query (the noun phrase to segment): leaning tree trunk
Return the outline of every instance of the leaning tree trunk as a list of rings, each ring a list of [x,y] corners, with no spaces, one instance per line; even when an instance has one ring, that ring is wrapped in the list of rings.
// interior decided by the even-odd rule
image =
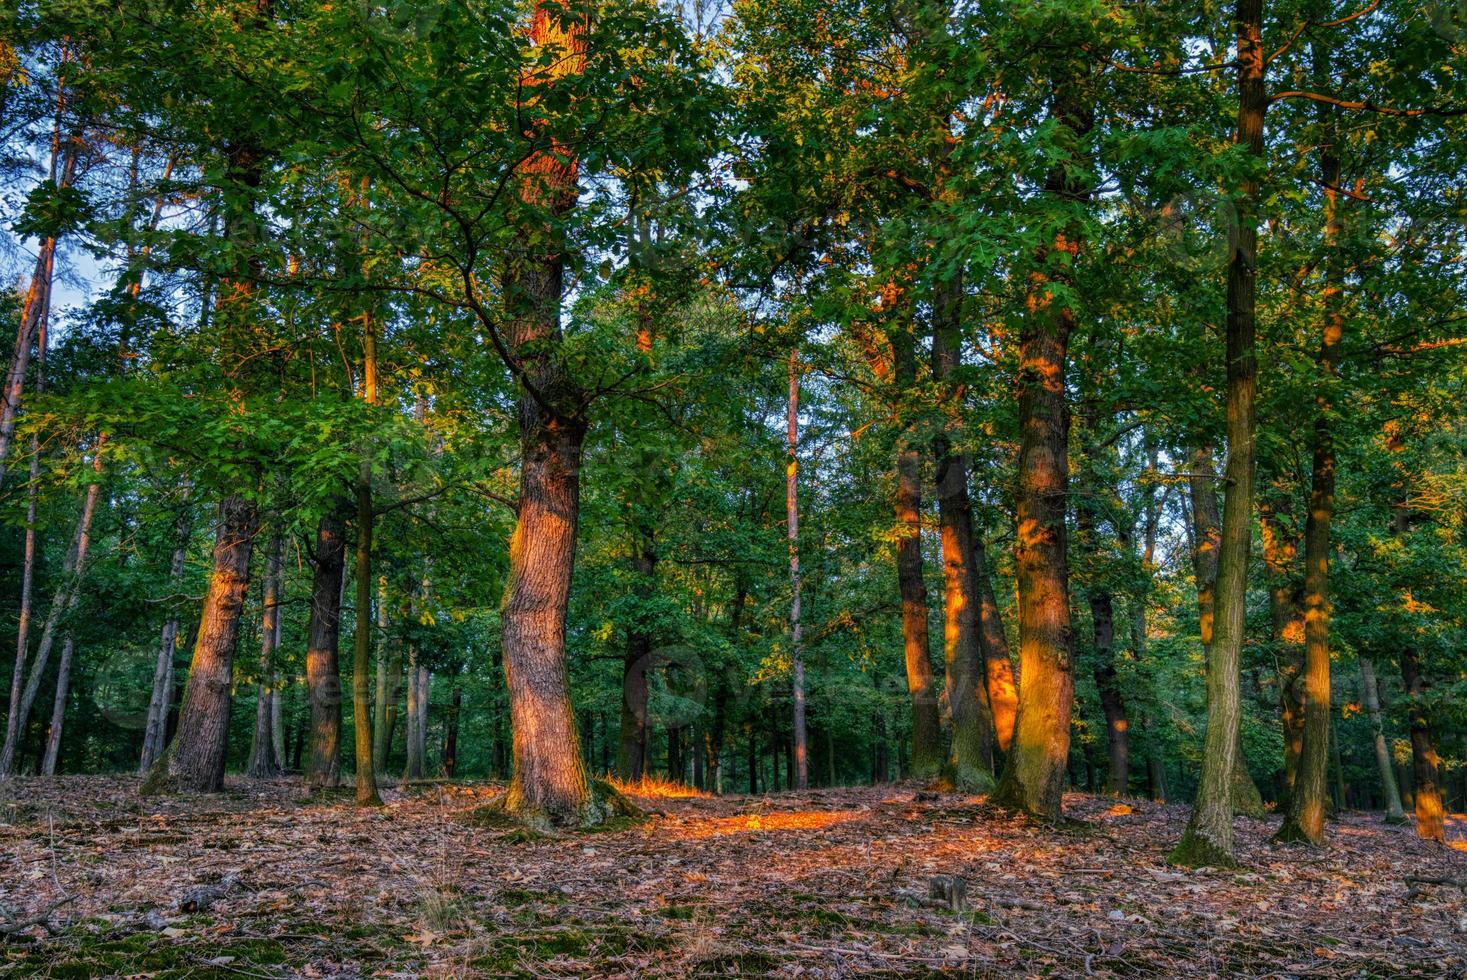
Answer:
[[[15,434],[31,352],[49,315],[58,236],[48,235],[41,241],[29,287],[22,308],[16,342],[0,396],[0,487],[4,483],[6,464]],[[59,189],[72,185],[78,160],[79,142],[65,138],[63,147],[62,122],[68,100],[64,85],[58,84],[55,121],[51,143],[50,176]],[[69,60],[69,48],[63,47],[63,61]]]
[[[1382,723],[1378,684],[1373,661],[1363,654],[1358,656],[1361,678],[1362,700],[1372,729],[1372,745],[1380,775],[1386,810],[1385,822],[1394,824],[1406,822],[1394,768],[1393,761]]]
[[[250,564],[259,518],[256,504],[243,496],[229,495],[222,500],[212,568],[175,738],[155,764],[141,787],[145,795],[181,790],[212,792],[223,788],[230,711],[233,661],[242,608],[248,588]]]
[[[988,703],[992,714],[997,747],[1000,752],[1007,753],[1012,743],[1018,703],[1018,687],[1014,674],[1009,646],[992,581],[986,548],[980,535],[975,531],[972,540],[972,567],[978,590],[978,619],[984,653]]]
[[[953,376],[961,368],[961,278],[955,275],[940,290],[933,307],[932,376],[947,389],[941,393],[948,421],[933,440],[944,582],[944,653],[946,689],[952,725],[949,765],[955,787],[969,792],[987,792],[993,790],[993,722],[984,675],[985,658],[979,621],[980,608],[979,585],[973,562],[975,548],[971,505],[968,490],[968,455],[953,446],[961,410],[960,389]]]
[[[68,633],[63,642],[62,652],[58,665],[56,683],[51,720],[47,730],[47,737],[41,769],[42,776],[55,776],[64,724],[65,710],[69,695],[70,678],[74,654],[74,638]]]
[[[993,799],[998,804],[1050,822],[1060,819],[1067,768],[1074,689],[1073,640],[1070,620],[1066,518],[1069,474],[1068,455],[1070,412],[1065,383],[1069,341],[1076,318],[1068,298],[1081,248],[1080,230],[1066,223],[1040,251],[1030,281],[1029,308],[1020,328],[1018,391],[1019,447],[1015,555],[1018,598],[1021,685],[1015,738]],[[1054,119],[1071,138],[1070,157],[1046,179],[1045,192],[1052,201],[1071,206],[1088,198],[1083,171],[1089,167],[1076,149],[1093,127],[1093,114],[1068,81],[1054,79]]]
[[[306,669],[311,733],[306,782],[312,789],[337,786],[340,775],[341,712],[342,690],[339,668],[339,637],[345,554],[344,526],[339,516],[329,513],[319,519],[313,558],[313,578],[307,642]]]
[[[1256,176],[1246,176],[1236,196],[1236,239],[1228,267],[1226,332],[1227,418],[1226,488],[1219,554],[1214,637],[1207,655],[1207,720],[1200,785],[1187,829],[1172,856],[1180,864],[1230,866],[1236,863],[1233,835],[1234,777],[1238,755],[1241,713],[1240,664],[1245,631],[1246,583],[1252,536],[1255,465],[1256,340],[1257,210],[1259,190]],[[1236,0],[1238,107],[1236,142],[1253,162],[1263,159],[1264,119],[1268,103],[1264,77],[1265,59],[1262,34],[1263,0]]]
[[[94,482],[88,488],[67,557],[63,563],[62,580],[53,598],[30,670],[18,701],[13,703],[10,714],[14,719],[13,725],[7,722],[7,738],[0,750],[0,780],[13,774],[16,755],[44,676],[58,631],[62,628],[64,618],[72,612],[79,598],[91,537],[91,529],[100,489]]]

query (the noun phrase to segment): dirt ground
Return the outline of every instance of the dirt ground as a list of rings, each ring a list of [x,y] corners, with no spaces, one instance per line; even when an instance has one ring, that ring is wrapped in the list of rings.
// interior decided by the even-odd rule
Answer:
[[[309,800],[295,781],[232,781],[226,794],[142,800],[131,778],[69,777],[0,783],[0,976],[102,977],[314,977],[1085,976],[1371,977],[1467,975],[1467,852],[1429,844],[1370,815],[1350,814],[1330,826],[1331,846],[1324,852],[1270,845],[1271,821],[1239,820],[1242,870],[1183,870],[1164,863],[1185,822],[1187,808],[1073,796],[1065,802],[1071,825],[1044,829],[993,811],[976,798],[885,787],[720,798],[640,799],[654,815],[643,825],[554,837],[472,823],[470,816],[496,789],[450,784],[390,792],[383,809],[358,810],[347,799]],[[963,880],[967,902],[934,901],[933,879],[943,874]]]

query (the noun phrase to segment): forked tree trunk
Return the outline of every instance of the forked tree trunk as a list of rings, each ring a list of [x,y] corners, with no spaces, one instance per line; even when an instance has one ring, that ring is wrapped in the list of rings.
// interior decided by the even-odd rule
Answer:
[[[1037,257],[1037,267],[1030,276],[1029,308],[1020,328],[1018,391],[1019,447],[1015,557],[1018,590],[1021,684],[1015,737],[993,802],[1050,822],[1060,819],[1069,752],[1074,686],[1073,641],[1070,619],[1066,517],[1069,479],[1068,452],[1070,413],[1066,385],[1068,343],[1076,318],[1064,294],[1070,288],[1081,249],[1080,229],[1072,227],[1056,232]],[[1055,79],[1053,117],[1075,143],[1083,141],[1093,125],[1093,112],[1065,80]],[[1045,191],[1054,201],[1072,203],[1088,199],[1083,172],[1089,167],[1072,146],[1066,165],[1055,169],[1046,180]]]
[[[961,366],[961,279],[955,275],[940,288],[933,307],[932,375],[944,388],[942,397],[948,421],[934,439],[934,450],[944,586],[944,653],[946,691],[952,723],[949,765],[952,781],[961,791],[988,792],[993,788],[993,722],[985,679],[985,655],[979,621],[981,602],[978,578],[973,565],[975,547],[971,505],[968,493],[968,455],[954,447],[961,411],[960,392],[953,375]]]
[[[178,790],[212,792],[223,788],[230,711],[233,661],[242,609],[249,582],[250,564],[259,519],[257,505],[243,496],[229,495],[221,501],[212,570],[179,717],[177,734],[144,781],[142,792],[147,795]]]
[[[1385,735],[1381,715],[1378,683],[1373,661],[1362,654],[1358,658],[1361,676],[1362,701],[1370,723],[1372,732],[1372,745],[1381,781],[1386,813],[1385,823],[1405,823],[1405,817],[1395,773],[1391,751]]]
[[[174,675],[174,662],[178,638],[179,620],[176,610],[170,612],[161,630],[139,768],[139,775],[144,777],[166,747],[167,720],[172,698]],[[185,511],[178,523],[178,542],[172,554],[169,582],[175,585],[181,581],[187,555],[187,546],[193,529],[189,510]]]
[[[798,540],[798,447],[799,369],[798,350],[790,351],[788,379],[786,497],[788,555],[792,594],[790,617],[792,719],[792,752],[794,761],[793,788],[800,790],[808,789],[809,781],[808,743],[801,613],[801,583]]]
[[[1259,190],[1256,176],[1247,177],[1236,195],[1236,237],[1228,268],[1226,316],[1227,442],[1226,489],[1219,554],[1214,635],[1207,656],[1207,718],[1200,785],[1187,829],[1171,857],[1180,864],[1226,866],[1236,864],[1233,833],[1234,783],[1239,748],[1241,712],[1240,663],[1245,631],[1246,585],[1252,535],[1255,465],[1256,340],[1257,212]],[[1267,96],[1264,73],[1266,54],[1262,39],[1263,0],[1236,0],[1238,119],[1235,141],[1254,162],[1262,159]]]
[[[311,788],[334,787],[340,779],[340,753],[342,688],[339,670],[339,637],[345,554],[344,528],[341,519],[332,512],[319,519],[313,558],[313,576],[306,662],[310,725],[310,750],[306,772],[306,782]]]

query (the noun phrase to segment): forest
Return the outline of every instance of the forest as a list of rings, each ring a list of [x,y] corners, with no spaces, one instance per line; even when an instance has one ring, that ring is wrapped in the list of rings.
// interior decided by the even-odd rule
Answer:
[[[0,977],[886,976],[1467,976],[1467,3],[1420,0],[12,0],[0,12],[0,548]]]

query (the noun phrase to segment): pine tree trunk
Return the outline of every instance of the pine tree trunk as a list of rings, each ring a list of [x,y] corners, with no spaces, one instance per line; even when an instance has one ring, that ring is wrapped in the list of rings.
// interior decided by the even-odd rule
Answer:
[[[1371,726],[1373,749],[1380,775],[1386,810],[1385,823],[1405,823],[1405,817],[1395,773],[1391,751],[1384,733],[1380,707],[1378,683],[1373,662],[1370,658],[1360,654],[1358,658],[1361,675],[1362,701]]]
[[[1240,666],[1245,629],[1246,583],[1252,536],[1255,465],[1256,340],[1257,212],[1259,189],[1256,176],[1245,179],[1236,196],[1237,228],[1227,278],[1226,352],[1228,457],[1225,473],[1226,489],[1220,541],[1213,641],[1207,652],[1207,718],[1200,785],[1187,829],[1172,856],[1179,864],[1229,866],[1236,863],[1233,835],[1234,786],[1240,740],[1241,703]],[[1235,141],[1253,161],[1263,158],[1264,118],[1268,103],[1264,77],[1265,59],[1262,34],[1262,0],[1236,0],[1238,95],[1238,126]]]
[[[221,500],[212,572],[187,680],[175,738],[149,772],[141,791],[146,795],[178,790],[212,792],[223,788],[231,698],[233,660],[242,608],[249,584],[250,564],[259,519],[256,504],[242,496],[232,495]]]
[[[32,617],[34,584],[37,552],[37,503],[40,472],[39,443],[33,440],[27,496],[27,511],[23,558],[22,583],[17,630],[16,652],[10,686],[4,741],[3,745],[16,746],[20,736],[21,715],[20,708],[29,653],[29,629]],[[41,344],[42,360],[44,359],[45,340],[43,331]],[[0,779],[8,773],[8,768],[0,768]]]
[[[319,519],[313,558],[313,576],[306,662],[310,725],[310,751],[306,773],[306,784],[313,789],[337,786],[340,776],[340,759],[342,687],[339,670],[339,638],[345,555],[344,527],[339,515],[328,513]]]
[[[953,375],[961,366],[961,279],[955,276],[941,287],[933,305],[932,375],[944,388],[941,395],[947,420],[933,441],[944,585],[944,654],[946,691],[952,725],[948,764],[955,787],[967,792],[987,792],[993,790],[993,717],[989,707],[982,633],[979,622],[981,603],[977,575],[973,565],[975,539],[968,487],[968,458],[953,445],[960,432],[961,394]]]
[[[32,349],[49,317],[57,242],[56,236],[48,236],[41,241],[30,284],[22,307],[16,342],[0,396],[0,488],[4,484],[6,464],[14,438]],[[55,122],[52,133],[49,175],[59,189],[70,187],[73,181],[80,147],[77,140],[63,138],[62,129],[67,100],[64,83],[58,83]],[[63,64],[70,59],[70,49],[63,44],[62,56]]]
[[[799,515],[797,489],[798,466],[799,361],[798,350],[790,351],[788,377],[786,499],[789,573],[792,592],[790,616],[792,719],[793,789],[806,790],[809,785],[809,761],[801,612],[801,581],[799,561],[798,526]]]

